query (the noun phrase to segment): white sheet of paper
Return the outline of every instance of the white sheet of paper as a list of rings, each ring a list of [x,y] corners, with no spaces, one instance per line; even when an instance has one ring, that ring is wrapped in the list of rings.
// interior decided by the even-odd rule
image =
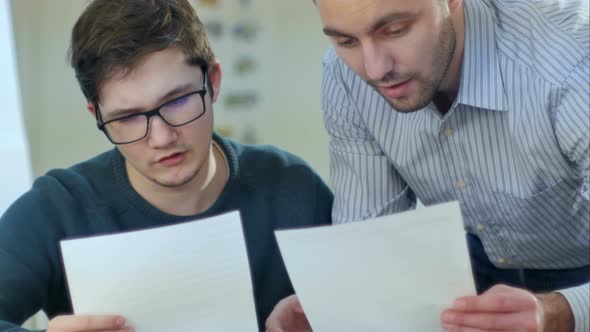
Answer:
[[[355,223],[275,232],[290,278],[314,332],[359,332],[395,331],[412,332],[430,332],[443,331],[439,322],[441,312],[459,296],[475,294],[475,290],[461,214],[458,203],[454,202]]]
[[[61,246],[70,293],[75,314],[122,314],[137,332],[152,332],[173,331],[177,332],[212,331],[228,332],[241,331],[258,331],[248,259],[239,212],[234,212],[202,220],[140,231],[72,240],[61,241]]]

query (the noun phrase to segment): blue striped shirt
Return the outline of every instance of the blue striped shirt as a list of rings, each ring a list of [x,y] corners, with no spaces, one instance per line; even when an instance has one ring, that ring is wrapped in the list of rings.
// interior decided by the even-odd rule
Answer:
[[[458,96],[447,114],[441,115],[432,103],[418,112],[400,113],[393,110],[386,100],[344,64],[332,49],[325,55],[322,88],[322,103],[326,128],[330,135],[331,175],[335,191],[333,218],[335,223],[355,221],[414,208],[417,198],[426,205],[456,200],[461,204],[466,231],[479,235],[490,259],[501,268],[562,269],[590,265],[590,82],[588,6],[583,1],[467,0],[465,4],[466,33],[463,61]],[[590,284],[561,291],[571,304],[576,320],[576,331],[590,332]]]

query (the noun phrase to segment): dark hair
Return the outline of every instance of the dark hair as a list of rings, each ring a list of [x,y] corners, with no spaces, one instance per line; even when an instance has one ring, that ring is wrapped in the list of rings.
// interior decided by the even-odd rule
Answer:
[[[81,89],[87,100],[98,106],[100,85],[117,72],[128,73],[147,55],[173,46],[178,48],[185,54],[188,64],[207,68],[213,64],[215,59],[202,24],[188,0],[94,0],[86,8],[73,27],[68,55],[70,63],[74,70]]]

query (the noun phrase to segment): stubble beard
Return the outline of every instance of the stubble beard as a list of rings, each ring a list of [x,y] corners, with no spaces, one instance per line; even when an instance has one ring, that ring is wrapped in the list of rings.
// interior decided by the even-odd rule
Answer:
[[[191,170],[190,169],[190,173],[179,179],[173,180],[168,180],[160,179],[155,176],[148,176],[148,179],[152,182],[157,185],[165,188],[172,189],[181,187],[185,186],[191,182],[196,178],[203,168],[203,163],[199,166],[198,166]],[[192,147],[188,145],[183,145],[181,150],[185,153],[189,153],[192,149]],[[209,162],[209,157],[207,157],[205,162]]]
[[[192,170],[189,174],[179,180],[173,181],[168,181],[160,180],[156,178],[152,178],[151,181],[160,186],[165,188],[172,189],[182,187],[186,185],[192,181],[196,178],[199,172],[199,168]]]
[[[430,79],[421,78],[419,73],[415,73],[404,75],[404,79],[400,80],[398,74],[394,73],[389,73],[379,82],[400,81],[407,79],[412,79],[416,83],[424,87],[415,95],[406,96],[399,98],[391,99],[386,96],[376,87],[375,83],[368,82],[378,93],[382,95],[385,99],[395,111],[403,113],[409,113],[421,110],[429,105],[439,90],[441,83],[445,77],[451,65],[456,46],[456,35],[450,16],[443,25],[439,38],[440,42],[437,48],[432,66],[433,72]]]

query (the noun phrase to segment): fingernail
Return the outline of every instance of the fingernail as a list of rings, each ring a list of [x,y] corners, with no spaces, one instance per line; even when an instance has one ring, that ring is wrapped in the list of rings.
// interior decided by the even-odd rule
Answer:
[[[462,310],[466,309],[467,305],[466,301],[462,299],[458,299],[460,300],[456,300],[453,305],[454,308]]]
[[[442,328],[446,331],[452,331],[452,326],[450,325],[444,325],[443,323]]]
[[[443,321],[449,323],[450,323],[454,322],[455,318],[455,315],[451,313],[448,312],[443,314]]]
[[[116,322],[117,326],[120,326],[121,327],[125,325],[125,319],[121,318],[117,318]]]

